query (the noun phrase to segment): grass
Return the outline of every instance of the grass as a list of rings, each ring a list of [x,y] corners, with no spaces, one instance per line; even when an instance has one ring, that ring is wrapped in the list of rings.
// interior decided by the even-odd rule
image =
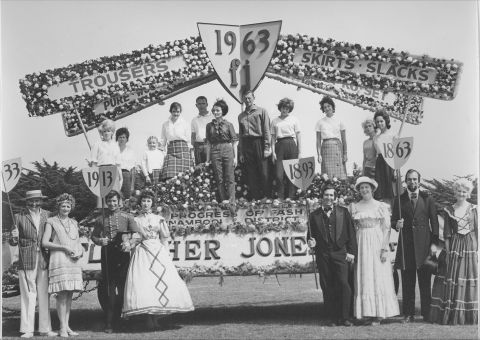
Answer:
[[[477,326],[442,326],[425,323],[418,317],[416,324],[400,324],[401,317],[396,317],[385,321],[379,326],[332,327],[326,326],[327,312],[323,308],[321,291],[315,289],[313,274],[298,276],[278,275],[278,281],[274,276],[263,278],[255,276],[239,277],[226,277],[222,286],[219,285],[219,278],[195,278],[188,285],[196,309],[192,312],[167,316],[167,321],[176,326],[162,331],[155,331],[150,329],[145,317],[138,317],[125,321],[125,331],[108,335],[103,332],[103,314],[97,301],[96,291],[84,295],[72,304],[71,328],[81,333],[79,338],[104,339],[254,339],[316,339],[320,338],[339,339],[477,339],[478,335]],[[19,326],[19,296],[3,300],[3,338],[17,337]],[[56,313],[52,307],[52,320],[54,329],[59,329]],[[417,290],[417,307],[419,303]]]

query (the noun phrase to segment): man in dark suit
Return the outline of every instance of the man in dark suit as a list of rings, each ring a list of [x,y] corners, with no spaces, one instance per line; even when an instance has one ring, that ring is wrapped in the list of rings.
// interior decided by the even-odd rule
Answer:
[[[29,338],[33,337],[34,330],[36,301],[38,297],[39,325],[39,329],[40,335],[49,336],[56,336],[59,334],[52,332],[49,306],[48,285],[48,258],[47,254],[41,247],[41,243],[44,231],[44,226],[47,219],[50,215],[50,212],[41,208],[42,201],[45,197],[40,190],[32,190],[26,192],[25,197],[26,205],[26,209],[14,215],[14,226],[11,232],[11,237],[10,244],[15,247],[18,243],[19,249],[19,270],[18,274],[19,278],[21,311],[20,322],[20,331],[23,338]]]
[[[307,235],[308,243],[310,247],[315,249],[317,265],[320,278],[320,284],[323,294],[325,307],[331,314],[332,321],[331,326],[338,325],[350,326],[353,324],[349,321],[349,317],[351,310],[351,298],[353,293],[348,281],[349,267],[349,263],[354,263],[357,252],[357,246],[353,224],[351,217],[347,209],[343,207],[333,205],[336,194],[334,187],[327,184],[323,189],[322,198],[322,207],[312,212],[309,219],[311,234]]]
[[[94,229],[91,238],[96,245],[102,246],[101,255],[102,289],[106,288],[107,300],[105,306],[105,314],[106,320],[105,333],[113,333],[113,328],[119,326],[121,311],[123,305],[124,289],[130,258],[130,253],[122,250],[122,235],[129,232],[137,232],[142,233],[137,226],[132,215],[119,210],[119,205],[121,197],[119,192],[113,190],[105,196],[107,207],[105,211],[105,219],[102,215],[96,220]]]
[[[399,239],[399,243],[396,256],[396,268],[401,269],[404,323],[414,322],[415,308],[415,291],[416,277],[418,276],[421,304],[421,313],[425,321],[429,321],[429,314],[431,298],[431,271],[424,263],[430,253],[431,244],[438,244],[439,231],[439,227],[435,203],[432,197],[423,192],[419,191],[420,175],[418,171],[411,169],[406,172],[405,181],[407,185],[407,190],[400,196],[401,206],[401,219],[399,215],[398,197],[395,199],[391,222],[392,227],[398,231],[402,228],[403,240],[403,253],[402,250],[402,239]],[[402,268],[402,258],[404,262],[405,269]]]

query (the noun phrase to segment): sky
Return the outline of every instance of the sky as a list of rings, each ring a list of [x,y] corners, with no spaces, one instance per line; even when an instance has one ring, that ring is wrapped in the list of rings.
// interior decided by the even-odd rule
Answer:
[[[110,56],[157,44],[198,35],[197,22],[239,25],[278,20],[282,20],[281,34],[301,34],[387,48],[437,58],[456,59],[464,64],[455,99],[451,101],[424,98],[424,117],[421,125],[405,124],[401,135],[414,137],[413,153],[404,168],[417,168],[425,178],[452,179],[454,175],[478,175],[479,153],[479,59],[478,2],[472,1],[224,1],[1,1],[1,143],[2,160],[21,157],[24,167],[33,168],[31,162],[44,159],[50,162],[56,161],[62,166],[86,167],[85,158],[89,156],[89,149],[83,135],[67,137],[63,128],[61,116],[29,117],[19,90],[18,81],[28,74],[104,56]],[[116,122],[117,127],[127,126],[131,134],[129,144],[140,157],[149,135],[160,136],[161,124],[169,117],[168,108],[172,101],[179,101],[183,107],[182,117],[189,122],[196,114],[195,97],[205,95],[211,105],[217,98],[224,98],[230,107],[227,117],[238,129],[237,116],[241,109],[239,105],[216,80],[165,101],[165,106],[155,105]],[[272,119],[279,115],[276,105],[282,97],[290,97],[295,103],[293,114],[299,118],[303,144],[302,157],[315,155],[315,123],[323,117],[318,105],[321,95],[265,78],[256,91],[256,103],[267,109]],[[346,124],[348,153],[347,171],[351,173],[354,162],[362,164],[362,145],[365,137],[360,123],[367,118],[373,118],[373,113],[336,100],[336,115]],[[99,134],[95,129],[86,134],[92,144],[99,141]],[[391,128],[398,132],[400,123],[394,120]]]

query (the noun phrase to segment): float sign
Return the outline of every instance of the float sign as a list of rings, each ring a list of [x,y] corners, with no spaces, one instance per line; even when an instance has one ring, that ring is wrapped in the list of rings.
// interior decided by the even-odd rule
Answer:
[[[247,25],[229,25],[205,23],[197,23],[198,30],[208,56],[223,87],[240,103],[242,103],[242,96],[246,91],[250,90],[254,91],[257,87],[262,79],[266,71],[276,47],[280,32],[282,21],[274,21]]]
[[[16,185],[20,179],[22,166],[21,163],[21,157],[13,159],[7,160],[2,162],[2,180],[4,189],[3,191],[7,193],[13,189]]]
[[[117,166],[113,165],[104,165],[99,167],[90,167],[82,169],[82,174],[85,182],[88,188],[97,196],[103,198],[112,190],[114,185],[117,178]]]
[[[387,141],[382,144],[381,149],[381,153],[384,158],[386,162],[391,168],[396,169],[400,169],[408,160],[411,154],[413,147],[413,137],[393,138],[391,142]]]
[[[315,171],[315,157],[309,157],[307,158],[295,159],[287,160],[283,160],[283,164],[284,170],[288,178],[294,185],[302,190],[302,191],[309,187],[314,177]]]

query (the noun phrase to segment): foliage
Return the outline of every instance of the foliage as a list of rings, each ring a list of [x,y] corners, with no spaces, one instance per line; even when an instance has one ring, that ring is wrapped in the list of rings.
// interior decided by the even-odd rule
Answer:
[[[38,189],[42,190],[43,195],[48,197],[44,201],[43,208],[53,212],[56,210],[55,203],[55,198],[62,193],[69,193],[75,198],[76,202],[75,208],[72,212],[70,216],[78,221],[82,219],[90,213],[96,206],[96,197],[88,188],[84,182],[82,172],[71,166],[67,168],[59,166],[57,162],[50,164],[44,160],[41,162],[33,162],[35,170],[23,169],[22,174],[16,187],[9,193],[11,205],[14,214],[18,212],[24,207],[24,198],[26,191]],[[2,192],[2,210],[3,208],[2,223],[3,231],[9,230],[12,224],[12,219],[9,208],[7,195]]]

